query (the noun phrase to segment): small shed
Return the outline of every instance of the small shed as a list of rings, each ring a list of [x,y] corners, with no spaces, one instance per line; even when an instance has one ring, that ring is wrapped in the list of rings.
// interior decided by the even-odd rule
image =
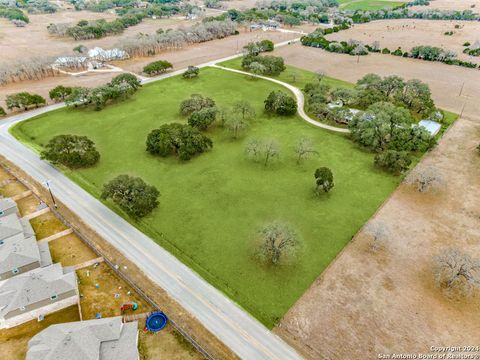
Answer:
[[[418,124],[418,125],[423,127],[433,136],[434,136],[439,132],[441,128],[441,124],[435,121],[428,119],[424,120],[421,120]]]

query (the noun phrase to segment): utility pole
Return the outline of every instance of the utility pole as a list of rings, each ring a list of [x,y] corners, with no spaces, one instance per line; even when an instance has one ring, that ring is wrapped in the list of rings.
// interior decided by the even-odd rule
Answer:
[[[49,180],[47,180],[44,182],[47,187],[48,190],[50,195],[55,208],[56,209],[58,208],[57,204],[50,187]]]
[[[459,93],[459,96],[463,95],[462,94],[465,83],[466,82],[463,82]]]

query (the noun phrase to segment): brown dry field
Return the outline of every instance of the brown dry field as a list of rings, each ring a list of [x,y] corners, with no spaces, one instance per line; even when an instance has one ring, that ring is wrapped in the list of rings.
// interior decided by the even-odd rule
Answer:
[[[427,9],[453,10],[471,10],[475,12],[480,11],[480,0],[431,0],[429,6],[417,6],[410,8],[412,9],[421,11]],[[471,5],[475,5],[474,9]]]
[[[12,197],[21,193],[27,190],[27,188],[17,181],[14,181],[2,187],[0,187],[0,195],[6,197]]]
[[[127,28],[123,33],[113,36],[109,36],[99,39],[76,41],[68,37],[59,37],[48,34],[47,26],[51,23],[74,23],[84,19],[88,20],[105,19],[109,21],[116,18],[115,14],[105,13],[97,13],[86,11],[62,11],[52,14],[29,14],[30,22],[26,27],[22,28],[15,27],[12,23],[4,19],[0,19],[0,51],[2,55],[1,62],[8,61],[12,61],[25,57],[26,53],[29,57],[42,56],[59,56],[73,54],[73,48],[81,44],[90,48],[98,46],[105,48],[111,48],[121,39],[134,35],[141,32],[146,33],[152,33],[161,28],[176,28],[180,26],[190,26],[196,22],[177,18],[163,19],[146,19],[139,24],[135,26]]]
[[[38,322],[37,320],[33,320],[13,328],[0,330],[0,350],[1,358],[5,360],[24,360],[28,346],[28,341],[35,335],[49,326],[55,324],[76,321],[80,321],[77,304],[46,316],[42,322]]]
[[[397,20],[386,20],[374,21],[364,24],[358,24],[347,30],[329,35],[328,40],[346,40],[353,39],[362,41],[366,44],[371,44],[375,41],[379,41],[381,49],[386,47],[393,51],[399,47],[404,51],[409,51],[412,47],[423,45],[435,46],[454,51],[459,59],[476,63],[480,63],[480,57],[473,57],[463,53],[464,48],[463,44],[468,41],[472,44],[479,40],[480,42],[480,22],[426,20],[401,19]],[[448,31],[453,31],[454,35],[448,36],[443,34]],[[460,25],[461,29],[455,29],[455,25]]]
[[[32,194],[24,198],[17,201],[17,206],[21,215],[22,216],[23,216],[36,212],[41,202],[40,201],[36,196]]]
[[[435,196],[418,194],[404,184],[399,187],[370,221],[380,220],[389,227],[389,236],[385,250],[375,254],[369,251],[369,238],[361,231],[285,316],[275,331],[286,340],[308,352],[312,358],[343,359],[372,359],[382,352],[428,352],[431,345],[438,346],[476,344],[480,336],[479,294],[469,302],[453,302],[446,300],[434,286],[430,268],[432,257],[445,247],[456,246],[480,258],[480,165],[480,157],[475,149],[480,141],[480,86],[480,71],[390,56],[372,55],[362,58],[359,63],[352,57],[295,45],[277,50],[277,54],[284,56],[288,64],[315,71],[320,70],[333,77],[353,82],[367,73],[374,72],[381,75],[396,74],[405,78],[418,78],[430,84],[437,106],[458,112],[464,107],[463,115],[444,136],[437,147],[425,156],[418,166],[433,165],[440,170],[447,182],[446,188]],[[458,96],[464,82],[462,95]]]
[[[83,263],[84,262],[96,258],[97,256],[78,236],[73,233],[68,235],[67,235],[49,242],[49,249],[54,263],[61,262],[63,266],[71,266]]]
[[[68,228],[51,212],[48,212],[44,214],[34,218],[30,220],[32,227],[35,232],[37,240],[40,240],[65,230]]]

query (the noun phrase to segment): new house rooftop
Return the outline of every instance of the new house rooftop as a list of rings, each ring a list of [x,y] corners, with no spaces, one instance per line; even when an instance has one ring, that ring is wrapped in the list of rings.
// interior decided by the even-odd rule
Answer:
[[[76,296],[76,291],[77,287],[76,280],[76,276],[74,272],[65,273],[60,263],[57,263],[46,267],[33,270],[27,273],[16,276],[6,280],[0,283],[0,322],[2,318],[9,318],[23,311],[29,311],[38,304],[42,304],[43,302],[54,301],[65,296],[65,294],[71,294],[71,296]]]
[[[138,326],[137,322],[122,323],[122,317],[108,318],[52,325],[42,331],[31,339],[28,345],[27,360],[51,360],[58,359],[81,360],[138,360],[139,356],[137,348]]]

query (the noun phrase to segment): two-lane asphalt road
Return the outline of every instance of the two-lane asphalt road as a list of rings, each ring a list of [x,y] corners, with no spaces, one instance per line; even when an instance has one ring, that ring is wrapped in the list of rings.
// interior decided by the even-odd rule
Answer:
[[[38,154],[17,141],[8,131],[12,125],[40,114],[63,107],[65,104],[58,104],[27,112],[0,121],[0,153],[18,166],[40,183],[48,179],[54,195],[75,213],[102,237],[125,255],[129,260],[134,262],[150,279],[160,286],[227,346],[242,359],[281,359],[290,360],[301,359],[300,355],[281,339],[270,331],[236,304],[148,237],[74,183],[53,166],[39,158]],[[185,70],[181,70],[163,76],[163,78],[173,76]],[[201,66],[214,65],[214,61]],[[233,56],[219,61],[227,60]]]

